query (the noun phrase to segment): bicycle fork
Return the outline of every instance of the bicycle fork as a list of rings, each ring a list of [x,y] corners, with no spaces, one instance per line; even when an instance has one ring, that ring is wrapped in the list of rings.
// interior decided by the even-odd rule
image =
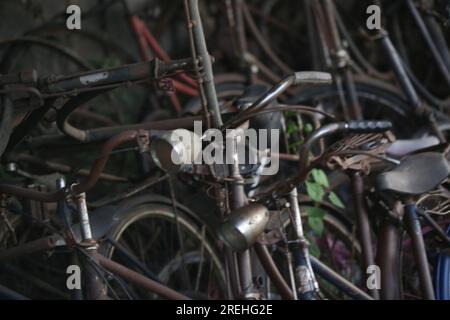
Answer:
[[[302,225],[300,209],[298,203],[298,198],[297,189],[295,188],[291,190],[289,197],[289,205],[291,222],[294,228],[296,239],[291,242],[289,246],[293,254],[295,269],[295,276],[297,284],[298,297],[303,300],[314,300],[319,290],[319,286],[314,274],[311,264],[309,252],[309,244],[304,235]]]

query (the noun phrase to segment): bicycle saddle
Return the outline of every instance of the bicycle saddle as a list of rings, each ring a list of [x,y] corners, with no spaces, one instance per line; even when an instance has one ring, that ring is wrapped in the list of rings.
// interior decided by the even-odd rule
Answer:
[[[440,143],[438,138],[434,136],[427,136],[423,137],[414,139],[409,139],[397,140],[390,145],[386,151],[387,155],[395,157],[402,157],[407,155],[427,148],[438,145]]]
[[[410,156],[405,159],[397,166],[391,170],[379,174],[376,179],[376,186],[379,191],[390,192],[407,195],[417,195],[425,193],[435,188],[447,178],[450,174],[450,165],[443,154],[435,152],[428,152]]]

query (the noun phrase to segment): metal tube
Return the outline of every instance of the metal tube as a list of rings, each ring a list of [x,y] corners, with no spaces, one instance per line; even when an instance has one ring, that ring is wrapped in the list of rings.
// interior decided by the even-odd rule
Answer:
[[[304,239],[304,235],[302,223],[300,210],[298,202],[298,195],[297,188],[293,188],[290,193],[289,196],[289,200],[291,211],[291,217],[292,223],[298,239]]]
[[[303,300],[311,300],[315,299],[316,292],[320,291],[311,264],[309,250],[309,244],[304,235],[300,210],[298,202],[298,197],[297,188],[293,188],[289,194],[290,214],[291,222],[296,233],[296,243],[292,243],[291,246],[295,264],[295,270],[297,278],[298,296]]]
[[[399,228],[390,218],[386,218],[382,223],[379,233],[377,248],[377,263],[381,271],[380,296],[381,300],[397,300],[401,298],[401,236]]]
[[[122,126],[114,126],[94,129],[86,130],[87,141],[98,141],[108,139],[125,131],[132,130],[170,130],[177,129],[181,128],[190,130],[194,128],[194,121],[201,121],[205,120],[205,116],[190,116],[186,117],[172,119],[162,120]]]
[[[433,286],[428,261],[426,254],[426,250],[423,237],[420,223],[415,204],[407,204],[405,207],[405,215],[404,217],[406,229],[412,241],[413,248],[419,276],[423,297],[428,300],[433,300],[435,299]]]
[[[192,68],[192,59],[175,60],[170,62],[164,62],[156,59],[112,68],[102,69],[73,74],[66,76],[57,76],[53,75],[39,80],[40,86],[45,93],[62,93],[67,91],[78,90],[87,87],[89,88],[112,84],[131,82],[146,79],[156,79],[170,73],[180,70],[184,70]]]
[[[201,82],[201,86],[204,92],[208,109],[212,114],[215,128],[220,128],[223,124],[218,101],[215,87],[210,54],[208,52],[198,5],[198,0],[187,0],[187,7],[188,27],[192,31],[191,35],[194,48],[191,49],[195,54],[194,58],[201,64],[202,73]]]
[[[439,238],[446,243],[447,246],[450,247],[450,238],[441,227],[427,212],[422,210],[418,208],[416,208],[417,212],[425,221],[436,233]]]
[[[123,266],[99,254],[96,254],[96,257],[100,265],[111,272],[118,275],[124,279],[129,281],[141,287],[149,290],[167,299],[174,300],[190,300],[190,298],[175,291],[134,271]]]
[[[364,183],[362,178],[359,173],[355,172],[352,176],[352,185],[354,201],[355,213],[357,222],[357,226],[358,234],[361,245],[363,259],[362,270],[362,274],[366,275],[367,279],[367,271],[369,266],[375,265],[375,261],[374,256],[372,245],[371,233],[368,214],[364,201]],[[374,299],[379,299],[379,294],[377,289],[371,289],[370,292]]]
[[[257,25],[252,17],[248,8],[244,1],[242,2],[241,9],[246,22],[248,26],[250,31],[259,45],[263,51],[276,66],[285,74],[294,72],[288,67],[274,51],[269,43],[265,39],[263,35],[258,29]]]
[[[0,251],[0,262],[4,262],[8,260],[19,258],[33,253],[42,251],[49,250],[55,247],[56,239],[52,236],[49,236],[39,239],[8,249]]]
[[[132,266],[136,267],[142,271],[146,277],[147,277],[157,282],[161,283],[162,282],[158,279],[158,275],[154,273],[142,262],[133,254],[127,250],[124,246],[114,240],[110,237],[109,236],[106,240],[113,246],[115,247],[115,252],[119,254],[120,258],[125,260],[131,264]]]
[[[422,18],[414,4],[412,0],[406,0],[407,7],[408,7],[426,43],[431,52],[431,53],[434,58],[439,70],[443,76],[447,84],[450,85],[450,74],[446,64],[443,59],[430,34]]]
[[[334,49],[338,52],[342,50],[343,50],[342,43],[339,33],[338,27],[335,18],[336,15],[335,10],[334,1],[330,0],[324,0],[323,4],[324,8],[324,11],[326,15],[326,20],[328,23],[329,30],[333,43]]]
[[[100,275],[104,271],[98,269],[95,265],[99,263],[97,259],[97,246],[95,242],[85,251],[86,255],[81,256],[83,265],[84,265],[85,283],[83,290],[84,295],[86,299],[91,300],[105,300],[109,299],[107,293],[107,288],[105,283]]]
[[[257,242],[254,246],[255,251],[262,265],[280,294],[283,299],[294,300],[294,295],[278,269],[265,245],[258,243]]]
[[[298,300],[298,297],[296,287],[294,271],[293,266],[293,259],[292,254],[289,249],[290,248],[286,247],[286,257],[288,266],[291,289],[292,292],[294,296],[294,300]]]
[[[450,57],[449,48],[446,41],[444,34],[439,24],[436,20],[435,16],[429,15],[425,15],[424,19],[429,31],[432,38],[434,39],[438,52],[441,53],[443,61],[445,64],[448,70],[450,70]]]
[[[249,113],[255,110],[262,108],[266,106],[284,92],[295,83],[296,78],[295,74],[290,74],[292,75],[287,76],[283,79],[277,84],[266,92],[250,106],[243,111],[238,116]]]
[[[29,300],[28,298],[6,287],[0,284],[0,300]]]
[[[85,280],[86,278],[84,292],[86,298],[90,300],[105,300],[108,298],[105,284],[101,276],[102,270],[98,270],[95,265],[98,264],[96,257],[98,247],[96,242],[93,238],[90,224],[88,211],[86,201],[86,193],[81,193],[79,194],[73,194],[72,196],[76,204],[79,221],[82,240],[81,245],[85,246],[85,254],[88,256],[83,256],[82,259],[84,266]]]
[[[244,252],[240,252],[235,255],[237,255],[237,259],[239,270],[239,275],[241,287],[240,298],[243,299],[250,299],[250,300],[254,299],[254,295],[255,293],[253,285],[252,268],[251,259],[249,250],[245,250]]]
[[[87,206],[86,201],[86,193],[82,193],[75,196],[74,197],[78,210],[78,213],[80,226],[82,238],[82,241],[89,241],[93,239],[90,224]]]
[[[342,291],[351,297],[355,299],[362,300],[373,300],[373,298],[344,278],[313,256],[311,256],[311,263],[313,268],[316,273]]]
[[[351,120],[361,120],[363,119],[363,115],[360,103],[357,94],[355,84],[352,73],[351,72],[347,67],[343,72],[344,84],[346,86],[349,97],[350,107],[352,114],[352,119],[348,119]]]
[[[19,153],[17,154],[12,154],[8,155],[8,159],[9,159],[13,162],[17,162],[21,161],[28,162],[39,167],[45,168],[45,169],[62,173],[75,173],[81,176],[89,176],[89,171],[85,169],[76,170],[72,167],[68,165],[45,160],[29,154],[23,153]],[[119,182],[127,182],[130,181],[126,178],[113,175],[112,174],[102,173],[99,177],[100,179],[105,180]]]
[[[410,104],[414,107],[415,111],[419,111],[422,105],[420,98],[419,98],[415,89],[409,78],[402,61],[388,34],[385,30],[380,30],[380,37],[382,45],[396,76],[396,78],[403,90]]]
[[[229,278],[229,287],[231,295],[230,299],[237,299],[239,296],[239,290],[240,286],[238,274],[236,266],[236,259],[235,254],[229,247],[225,247],[224,249],[226,265],[228,270]]]
[[[191,116],[187,117],[155,121],[139,123],[138,124],[126,125],[111,126],[85,130],[86,142],[97,142],[109,139],[125,131],[134,130],[172,130],[181,128],[190,130],[194,129],[194,121],[203,121],[208,120],[202,115],[199,116]],[[55,144],[68,145],[71,141],[64,135],[56,134],[54,135],[47,135],[34,138],[31,143],[31,147],[38,147],[43,146],[47,147],[51,144]]]
[[[99,156],[92,167],[89,175],[87,179],[78,184],[73,187],[73,193],[79,194],[87,191],[93,187],[97,183],[99,175],[103,170],[106,164],[113,149],[122,144],[135,140],[138,134],[138,131],[126,131],[114,137],[105,143],[102,148],[101,152]]]

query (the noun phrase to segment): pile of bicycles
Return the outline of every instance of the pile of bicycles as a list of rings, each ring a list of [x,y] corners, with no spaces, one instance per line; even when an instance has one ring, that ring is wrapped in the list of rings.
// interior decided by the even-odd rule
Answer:
[[[0,39],[0,297],[4,299],[242,299],[250,300],[397,299],[450,300],[450,168],[449,127],[450,51],[448,47],[449,1],[258,0],[182,1],[147,1],[101,0],[81,3],[82,29],[67,29],[65,8],[55,14],[38,1],[3,1],[0,12],[11,12],[29,22]],[[379,8],[379,27],[367,28],[368,6]]]

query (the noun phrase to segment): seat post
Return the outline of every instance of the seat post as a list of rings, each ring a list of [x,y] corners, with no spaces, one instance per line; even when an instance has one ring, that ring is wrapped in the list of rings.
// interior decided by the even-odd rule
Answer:
[[[422,231],[416,205],[411,199],[408,199],[404,208],[404,220],[406,229],[412,241],[414,257],[416,262],[416,266],[418,271],[423,297],[428,300],[433,300],[435,299],[431,275],[430,273]]]
[[[364,198],[364,184],[362,176],[357,172],[352,172],[351,177],[355,211],[357,226],[358,236],[361,244],[363,268],[362,269],[363,274],[366,274],[366,281],[368,277],[366,272],[370,266],[375,264],[374,254],[373,250],[369,217]],[[379,299],[379,293],[377,289],[371,289],[370,292],[371,296],[375,299]]]
[[[402,233],[399,224],[399,220],[401,213],[395,210],[396,219],[390,216],[385,216],[381,223],[378,236],[376,262],[381,271],[381,276],[380,299],[385,300],[396,300],[401,299],[402,294],[401,273],[401,251]]]

